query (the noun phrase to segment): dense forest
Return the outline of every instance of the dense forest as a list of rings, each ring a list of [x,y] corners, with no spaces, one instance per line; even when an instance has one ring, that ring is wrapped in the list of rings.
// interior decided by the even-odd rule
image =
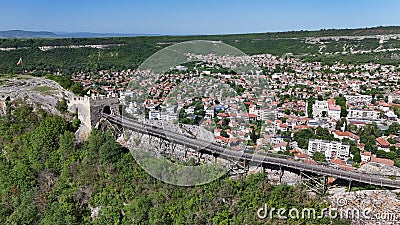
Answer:
[[[378,28],[332,30],[306,31],[226,35],[190,36],[159,36],[137,37],[91,38],[37,39],[0,39],[0,48],[13,48],[17,50],[0,51],[0,73],[9,73],[34,72],[34,75],[42,75],[48,73],[61,72],[64,76],[80,71],[96,71],[105,69],[122,70],[130,68],[136,68],[147,58],[159,50],[176,43],[193,40],[207,40],[222,41],[237,48],[245,53],[250,55],[254,54],[267,53],[279,56],[290,53],[307,61],[320,61],[327,64],[331,64],[338,61],[345,63],[359,63],[374,62],[384,64],[399,64],[399,51],[366,53],[362,51],[374,50],[379,47],[393,49],[400,48],[400,40],[390,40],[382,44],[376,39],[328,41],[322,44],[313,44],[306,41],[306,37],[317,37],[347,35],[351,36],[385,34],[400,34],[400,27],[376,27]],[[106,47],[99,49],[87,47],[81,48],[60,48],[43,51],[38,48],[44,46],[70,46],[73,45],[106,45]],[[360,51],[362,52],[355,54],[335,54],[346,48]],[[21,56],[25,62],[17,68],[16,63]],[[330,55],[321,54],[320,47],[324,52]]]
[[[140,168],[128,151],[116,143],[112,133],[93,130],[87,141],[83,143],[77,143],[74,136],[77,126],[77,122],[69,122],[63,117],[49,114],[35,106],[35,109],[21,100],[7,103],[7,115],[0,118],[0,224],[126,224],[279,224],[283,223],[294,224],[347,224],[347,221],[332,221],[327,218],[299,220],[258,219],[256,211],[266,203],[270,207],[302,208],[311,207],[317,210],[328,206],[327,201],[311,198],[302,188],[284,185],[276,186],[268,183],[266,175],[262,173],[240,178],[224,177],[210,184],[193,187],[181,187],[165,184],[153,178]]]

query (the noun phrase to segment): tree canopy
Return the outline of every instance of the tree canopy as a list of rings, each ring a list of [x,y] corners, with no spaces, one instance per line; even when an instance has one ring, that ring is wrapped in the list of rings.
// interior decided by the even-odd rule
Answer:
[[[78,144],[66,120],[61,117],[48,114],[42,111],[35,111],[25,104],[18,105],[13,103],[11,116],[0,117],[0,147],[2,151],[0,155],[0,224],[262,224],[277,221],[276,217],[269,222],[257,217],[257,210],[267,204],[271,207],[297,207],[301,208],[311,207],[317,210],[328,206],[321,199],[311,199],[301,187],[282,185],[276,186],[269,183],[264,172],[237,179],[225,177],[205,185],[193,187],[179,187],[163,183],[150,176],[137,164],[130,153],[115,142],[112,133],[93,130],[86,142]],[[286,223],[295,224],[318,223],[316,224],[348,224],[339,220],[331,221],[327,218],[307,219],[289,219]]]

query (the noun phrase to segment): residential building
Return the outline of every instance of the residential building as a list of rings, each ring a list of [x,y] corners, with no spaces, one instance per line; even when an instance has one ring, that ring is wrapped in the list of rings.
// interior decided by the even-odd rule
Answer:
[[[372,156],[371,152],[363,152],[359,155],[361,155],[361,160],[362,162],[366,162],[366,163],[370,161],[371,161],[371,156]]]
[[[333,134],[335,138],[342,140],[345,138],[347,138],[353,141],[359,142],[360,138],[359,136],[352,133],[348,131],[343,131],[335,130],[331,132],[333,133],[331,134]]]
[[[335,100],[333,99],[329,99],[326,101],[315,101],[314,105],[313,106],[313,117],[329,117],[338,120],[340,119],[341,111],[341,107],[335,104]]]
[[[389,152],[390,150],[390,144],[385,138],[381,137],[377,138],[376,139],[376,143],[378,147],[378,150],[384,150],[385,152]]]
[[[380,117],[380,113],[379,111],[364,109],[350,109],[348,112],[348,118],[354,119],[369,120],[378,120]]]
[[[390,166],[394,166],[394,161],[389,159],[377,158],[373,156],[371,156],[371,162],[379,163],[380,164],[384,164]]]
[[[335,141],[331,141],[315,139],[310,139],[309,142],[307,154],[311,156],[312,155],[316,152],[319,152],[324,153],[327,160],[336,159],[338,158],[344,160],[349,157],[350,153],[350,145],[346,143],[343,143]]]
[[[344,95],[345,98],[347,103],[353,104],[356,103],[362,103],[367,104],[371,103],[372,99],[372,96],[368,95]]]
[[[149,119],[152,120],[160,120],[160,112],[159,110],[155,110],[153,111],[149,111]]]
[[[332,118],[333,119],[339,120],[341,115],[341,107],[338,105],[336,105],[336,101],[333,99],[329,99],[327,100],[328,106],[328,117]]]

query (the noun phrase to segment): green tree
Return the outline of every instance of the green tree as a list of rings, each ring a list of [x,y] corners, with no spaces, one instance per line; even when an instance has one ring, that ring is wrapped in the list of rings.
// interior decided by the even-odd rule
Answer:
[[[308,118],[313,118],[313,104],[315,103],[315,99],[314,101],[313,97],[310,97],[307,101],[307,110]]]
[[[348,112],[347,109],[346,105],[346,101],[345,97],[344,97],[340,94],[339,96],[335,97],[336,103],[337,106],[338,104],[341,108],[341,117],[347,117]]]
[[[291,112],[289,109],[285,109],[284,112],[286,115],[290,115],[290,111]]]
[[[74,117],[71,123],[71,129],[69,129],[73,132],[76,132],[78,130],[81,123],[82,122],[78,119],[77,115],[76,117]]]
[[[70,90],[72,90],[70,91],[77,95],[83,96],[85,93],[83,89],[83,88],[82,84],[78,83],[75,83],[71,86]]]
[[[298,144],[299,147],[303,149],[307,149],[308,148],[308,144],[309,140],[310,139],[314,137],[314,133],[312,129],[311,128],[307,128],[309,129],[302,130],[295,133],[294,134],[294,139]]]
[[[114,163],[118,161],[121,157],[121,155],[123,152],[122,148],[115,142],[115,138],[113,136],[110,132],[106,132],[104,135],[104,143],[100,146],[99,150],[99,154],[100,160],[104,163]]]
[[[65,98],[62,98],[61,101],[58,101],[56,107],[56,109],[62,113],[66,113],[68,111],[68,107],[67,102]]]
[[[230,138],[229,137],[228,133],[224,130],[223,129],[220,133],[221,136],[226,138]]]
[[[59,140],[60,135],[66,130],[67,124],[65,120],[58,116],[50,116],[45,118],[31,134],[29,140],[30,145],[30,149],[29,158],[31,162],[33,167],[37,170],[42,169],[45,162],[50,154],[58,148]]]
[[[387,136],[388,135],[392,134],[396,135],[400,134],[400,124],[396,122],[394,122],[394,124],[393,122],[385,132]]]
[[[312,158],[314,160],[318,162],[326,162],[326,159],[324,154],[320,152],[314,152]]]
[[[149,211],[153,206],[151,201],[151,197],[147,196],[137,196],[131,203],[124,207],[124,212],[125,210],[128,214],[124,217],[123,222],[130,224],[133,222],[135,224],[143,224],[148,222],[149,220]]]
[[[357,154],[354,154],[353,159],[354,162],[359,163],[361,162],[361,156],[359,152],[355,153]]]
[[[388,159],[395,160],[398,156],[396,152],[386,152],[382,150],[378,150],[376,153],[377,157],[380,158],[384,158]]]
[[[346,119],[345,118],[341,118],[341,119],[337,121],[335,128],[337,130],[342,130],[342,127],[346,125]]]
[[[373,153],[373,155],[374,153],[375,155],[378,150],[377,146],[376,146],[372,144],[370,143],[372,142],[367,142],[365,145],[364,149],[369,152]]]

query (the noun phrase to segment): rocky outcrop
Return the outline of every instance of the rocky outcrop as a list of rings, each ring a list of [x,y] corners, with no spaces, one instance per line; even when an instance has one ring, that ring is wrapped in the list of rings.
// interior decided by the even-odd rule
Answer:
[[[394,175],[396,176],[400,176],[400,168],[383,164],[373,162],[369,162],[361,166],[357,171],[362,173],[369,174],[373,174],[390,176]]]
[[[337,193],[329,197],[333,207],[337,208],[338,216],[344,219],[350,219],[354,225],[364,225],[387,224],[389,225],[394,224],[398,224],[400,219],[400,202],[397,191],[382,191],[369,190],[365,191],[350,192],[341,193]]]

